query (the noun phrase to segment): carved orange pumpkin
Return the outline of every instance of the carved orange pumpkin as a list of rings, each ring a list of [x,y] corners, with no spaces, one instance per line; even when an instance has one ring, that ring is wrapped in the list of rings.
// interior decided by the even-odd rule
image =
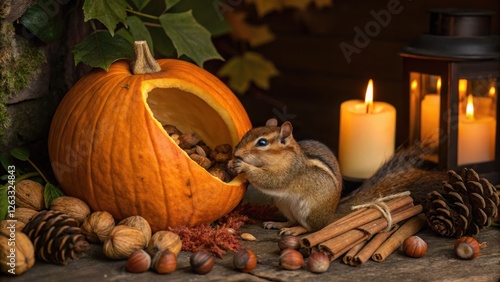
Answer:
[[[127,61],[120,61],[111,65],[108,72],[101,70],[94,70],[79,80],[65,96],[54,115],[49,136],[49,154],[54,173],[65,194],[83,199],[94,210],[108,211],[118,220],[134,215],[140,215],[147,219],[154,231],[177,225],[192,226],[203,223],[210,223],[231,211],[241,200],[245,192],[245,180],[240,176],[227,183],[222,182],[194,162],[168,135],[161,125],[172,124],[186,132],[196,132],[205,143],[212,148],[223,143],[235,146],[244,133],[252,127],[245,109],[231,91],[218,79],[206,71],[190,63],[173,59],[159,59],[159,69],[150,73],[133,74]],[[150,54],[145,44],[136,45],[136,55]],[[138,57],[135,65],[142,69],[150,64]]]

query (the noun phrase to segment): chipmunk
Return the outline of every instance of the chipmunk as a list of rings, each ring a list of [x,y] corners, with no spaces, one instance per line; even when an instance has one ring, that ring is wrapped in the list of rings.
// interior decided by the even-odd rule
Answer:
[[[245,134],[235,148],[232,166],[235,172],[244,174],[250,183],[256,188],[265,194],[271,196],[280,212],[287,218],[288,222],[264,222],[263,226],[267,229],[280,229],[280,235],[298,235],[308,232],[319,230],[333,221],[337,205],[341,196],[342,180],[337,159],[327,146],[317,141],[309,140],[297,142],[292,135],[293,128],[291,122],[285,122],[279,127],[276,119],[269,119],[265,126],[254,128]]]

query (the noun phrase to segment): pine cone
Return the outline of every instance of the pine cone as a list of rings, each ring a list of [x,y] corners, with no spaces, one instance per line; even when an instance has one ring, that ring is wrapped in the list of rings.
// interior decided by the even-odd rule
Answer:
[[[489,226],[498,213],[499,197],[494,186],[486,178],[479,178],[478,174],[472,169],[463,169],[460,175],[453,171],[448,171],[449,180],[443,183],[444,192],[433,191],[427,195],[426,215],[429,226],[440,235],[450,237],[471,236],[477,235],[480,229],[484,227]]]
[[[78,221],[61,212],[50,210],[51,211],[44,210],[30,220],[22,230],[30,239],[33,243],[36,257],[44,261],[59,264],[66,264],[68,258],[75,259],[77,255],[82,253],[88,249],[89,245],[81,231]]]

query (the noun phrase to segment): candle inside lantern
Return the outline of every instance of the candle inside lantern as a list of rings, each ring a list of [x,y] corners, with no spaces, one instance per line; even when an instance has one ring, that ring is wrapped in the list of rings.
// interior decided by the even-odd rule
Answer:
[[[370,78],[365,97],[365,101],[359,100],[349,100],[342,103],[340,111],[340,129],[339,152],[339,162],[342,175],[347,178],[354,179],[366,179],[372,176],[381,165],[394,154],[395,139],[396,109],[391,105],[384,102],[373,102],[373,82]]]
[[[469,94],[467,99],[466,114],[459,117],[458,138],[458,150],[457,154],[458,158],[457,163],[460,165],[484,162],[493,161],[495,157],[495,142],[496,120],[492,117],[483,117],[477,118],[474,113],[473,96]]]
[[[437,148],[439,139],[439,131],[440,109],[440,95],[439,95],[441,87],[441,78],[437,78],[436,87],[437,93],[430,93],[424,96],[424,98],[421,103],[421,117],[420,121],[421,129],[421,138],[426,144],[432,148]]]

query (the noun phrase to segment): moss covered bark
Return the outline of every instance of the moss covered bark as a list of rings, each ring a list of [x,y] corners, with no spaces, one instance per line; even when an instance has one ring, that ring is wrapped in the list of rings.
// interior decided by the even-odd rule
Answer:
[[[45,57],[42,51],[27,40],[23,38],[16,37],[12,23],[0,19],[0,140],[11,122],[7,112],[7,100],[11,97],[15,96],[18,92],[27,86],[45,61]]]

